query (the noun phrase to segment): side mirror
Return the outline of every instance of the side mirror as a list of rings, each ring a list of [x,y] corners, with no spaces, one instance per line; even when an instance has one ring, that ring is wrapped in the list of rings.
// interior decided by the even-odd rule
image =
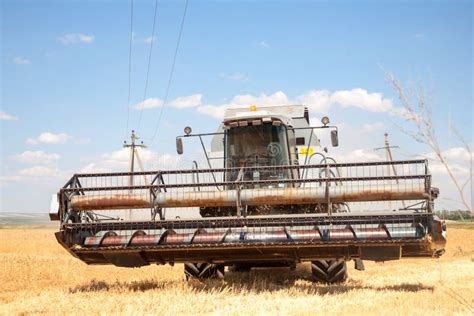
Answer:
[[[332,130],[331,133],[331,142],[333,147],[337,147],[338,145],[338,131],[336,130]]]
[[[176,149],[178,154],[181,155],[183,154],[183,144],[182,139],[181,137],[177,137],[176,140]]]

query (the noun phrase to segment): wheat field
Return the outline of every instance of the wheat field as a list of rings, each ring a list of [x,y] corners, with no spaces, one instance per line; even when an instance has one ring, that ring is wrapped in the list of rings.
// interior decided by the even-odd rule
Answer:
[[[56,243],[53,234],[54,228],[41,228],[33,229],[26,227],[0,229],[0,311],[1,315],[46,314],[125,314],[129,315],[156,314],[266,315],[283,314],[312,315],[316,314],[343,315],[350,314],[361,315],[474,315],[474,230],[472,226],[447,227],[449,241],[446,254],[440,259],[409,259],[392,262],[378,263],[366,262],[366,271],[356,271],[350,263],[349,280],[342,285],[324,285],[312,283],[308,264],[300,264],[294,272],[286,268],[274,269],[257,269],[247,273],[226,273],[226,280],[190,281],[185,281],[182,265],[168,266],[153,265],[143,268],[131,269],[108,266],[89,266],[72,257]]]

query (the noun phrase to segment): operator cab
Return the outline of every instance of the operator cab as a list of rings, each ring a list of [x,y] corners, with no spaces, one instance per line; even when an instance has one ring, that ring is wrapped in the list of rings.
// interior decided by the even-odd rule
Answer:
[[[230,119],[225,119],[223,123],[224,127],[224,155],[226,168],[234,168],[226,174],[226,180],[235,181],[239,178],[240,168],[244,167],[240,180],[279,180],[292,178],[291,174],[291,170],[287,169],[278,168],[278,166],[294,164],[295,158],[291,153],[295,153],[294,149],[291,151],[289,140],[295,137],[288,137],[288,133],[295,133],[287,128],[291,122],[288,118],[265,111],[256,111],[256,107],[251,107],[249,112],[241,112]],[[267,168],[257,168],[258,167],[269,167]]]
[[[326,116],[321,119],[322,126],[311,127],[308,109],[302,105],[263,106],[257,110],[257,106],[253,105],[248,108],[241,108],[233,107],[226,109],[223,120],[216,133],[193,134],[190,127],[184,128],[185,135],[176,137],[176,148],[178,154],[183,154],[183,137],[199,137],[209,169],[226,167],[220,178],[224,181],[246,181],[244,187],[277,187],[292,186],[289,181],[283,184],[277,180],[292,179],[311,176],[303,169],[282,166],[296,166],[327,162],[327,159],[334,160],[327,157],[327,148],[322,148],[314,129],[325,129],[331,131],[331,141],[333,146],[338,146],[337,127],[329,125],[329,120]],[[210,152],[206,150],[202,137],[213,135]],[[193,168],[198,168],[196,161]],[[271,180],[275,180],[274,184]]]

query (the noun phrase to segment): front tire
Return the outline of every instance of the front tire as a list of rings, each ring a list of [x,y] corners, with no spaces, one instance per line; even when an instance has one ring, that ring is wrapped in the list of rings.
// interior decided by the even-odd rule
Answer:
[[[187,280],[191,279],[212,279],[210,278],[219,279],[224,279],[224,272],[225,266],[221,265],[206,263],[184,263],[184,272]]]
[[[311,266],[312,276],[314,281],[328,284],[344,282],[347,278],[347,267],[346,263],[344,259],[333,259],[329,260],[316,260],[311,262]]]

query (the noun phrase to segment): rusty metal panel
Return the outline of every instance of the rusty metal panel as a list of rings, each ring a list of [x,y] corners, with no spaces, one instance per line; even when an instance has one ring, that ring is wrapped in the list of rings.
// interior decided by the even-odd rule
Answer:
[[[328,239],[331,240],[344,240],[355,239],[355,237],[353,231],[350,229],[346,228],[344,229],[329,229],[327,233],[328,235]]]
[[[125,246],[129,243],[131,236],[122,235],[120,236],[104,236],[101,243],[101,246],[107,247],[108,246]]]
[[[282,230],[277,230],[269,231],[263,230],[245,233],[244,237],[244,241],[253,242],[261,241],[262,242],[284,241],[288,241],[288,238],[286,233],[284,229],[280,229]]]
[[[214,233],[200,232],[195,235],[192,241],[193,244],[217,243],[223,242],[226,235],[226,233],[225,232],[221,233]]]
[[[148,208],[152,207],[149,196],[137,194],[115,194],[113,195],[76,195],[71,198],[71,207],[76,210],[110,210],[115,209]]]
[[[392,239],[403,238],[414,238],[418,237],[418,232],[416,228],[417,227],[404,227],[388,226],[387,229],[388,233]]]
[[[153,234],[151,235],[139,235],[132,238],[130,242],[130,246],[141,246],[158,245],[159,242],[161,238],[161,235]]]
[[[168,192],[158,193],[153,206],[150,198],[143,195],[129,194],[106,196],[97,196],[79,195],[71,198],[71,207],[76,210],[105,210],[138,208],[165,207],[230,206],[236,206],[238,196],[236,190],[210,191]],[[241,203],[249,206],[260,205],[310,204],[327,203],[327,198],[325,188],[310,188],[284,188],[262,189],[245,189],[240,192]],[[329,195],[332,203],[357,201],[404,200],[423,199],[427,197],[423,189],[407,191],[394,188],[376,188],[369,190],[357,190],[353,192],[349,189],[342,191],[336,188],[330,190]]]
[[[194,234],[192,233],[183,233],[167,232],[169,233],[165,234],[161,242],[161,244],[167,245],[171,245],[188,244],[190,243],[192,239]]]
[[[389,237],[387,231],[383,228],[354,228],[354,233],[357,239],[388,239]]]
[[[287,229],[288,234],[291,240],[300,241],[298,240],[314,241],[318,241],[322,239],[320,232],[318,229],[309,229],[291,230]]]
[[[233,243],[238,242],[242,240],[243,240],[243,232],[237,232],[233,231],[226,234],[224,241],[226,243]]]
[[[103,236],[94,236],[90,237],[86,237],[84,242],[84,246],[87,247],[96,247],[100,246],[100,244],[102,240]]]

